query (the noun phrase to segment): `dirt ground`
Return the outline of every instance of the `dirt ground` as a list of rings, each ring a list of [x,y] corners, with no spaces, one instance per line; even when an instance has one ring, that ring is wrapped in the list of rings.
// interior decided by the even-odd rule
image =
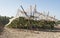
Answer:
[[[13,29],[5,28],[3,32],[2,31],[2,35],[0,35],[0,38],[60,38],[60,32],[51,32],[41,31],[37,31],[27,30],[23,30]]]

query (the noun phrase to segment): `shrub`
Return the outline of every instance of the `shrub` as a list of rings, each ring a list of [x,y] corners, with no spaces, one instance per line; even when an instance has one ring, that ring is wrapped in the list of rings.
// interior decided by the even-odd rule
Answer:
[[[54,21],[41,20],[35,20],[29,19],[29,20],[22,17],[18,17],[20,18],[17,18],[11,22],[12,23],[7,26],[11,28],[15,28],[28,29],[37,29],[35,28],[41,29],[39,28],[48,29],[53,29],[55,24],[57,23]]]

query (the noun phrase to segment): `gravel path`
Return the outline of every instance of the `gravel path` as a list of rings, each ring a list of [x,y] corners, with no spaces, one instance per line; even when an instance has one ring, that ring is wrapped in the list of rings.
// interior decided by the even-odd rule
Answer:
[[[0,38],[60,38],[60,32],[46,32],[40,31],[36,31],[32,32],[34,31],[29,31],[25,30],[25,31],[13,29],[4,28],[6,29],[4,30],[2,35],[0,35]]]

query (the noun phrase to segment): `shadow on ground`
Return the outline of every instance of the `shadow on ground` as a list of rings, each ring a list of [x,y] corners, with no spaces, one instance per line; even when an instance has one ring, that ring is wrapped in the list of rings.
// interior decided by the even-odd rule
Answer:
[[[0,36],[4,30],[4,26],[2,25],[0,25]]]
[[[22,31],[26,30],[37,31],[48,32],[60,32],[60,28],[56,28],[56,27],[53,29],[41,29],[43,28],[35,29],[18,29],[20,30],[24,30]]]
[[[51,29],[41,29],[43,28],[37,29],[21,29],[24,30],[28,30],[37,31],[48,32],[60,32],[60,28],[56,28],[56,26],[53,30]],[[4,30],[4,27],[6,26],[0,26],[0,34],[1,36]],[[19,30],[21,30],[20,28]],[[15,29],[16,29],[16,28],[15,27]]]

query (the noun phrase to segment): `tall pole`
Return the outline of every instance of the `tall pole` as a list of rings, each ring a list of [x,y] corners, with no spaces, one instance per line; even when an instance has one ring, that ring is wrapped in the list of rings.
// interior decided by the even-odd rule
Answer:
[[[34,14],[37,13],[36,9],[36,5],[35,3],[33,14],[33,20],[34,18]]]
[[[49,15],[49,10],[46,18],[48,21],[49,19],[48,20]]]
[[[53,20],[55,21],[55,15]]]
[[[17,12],[17,13],[15,17],[18,17],[19,15],[19,13],[20,9],[18,7]]]
[[[32,6],[30,4],[30,16],[32,16]]]
[[[36,13],[36,5],[35,3],[34,9],[34,13]]]

